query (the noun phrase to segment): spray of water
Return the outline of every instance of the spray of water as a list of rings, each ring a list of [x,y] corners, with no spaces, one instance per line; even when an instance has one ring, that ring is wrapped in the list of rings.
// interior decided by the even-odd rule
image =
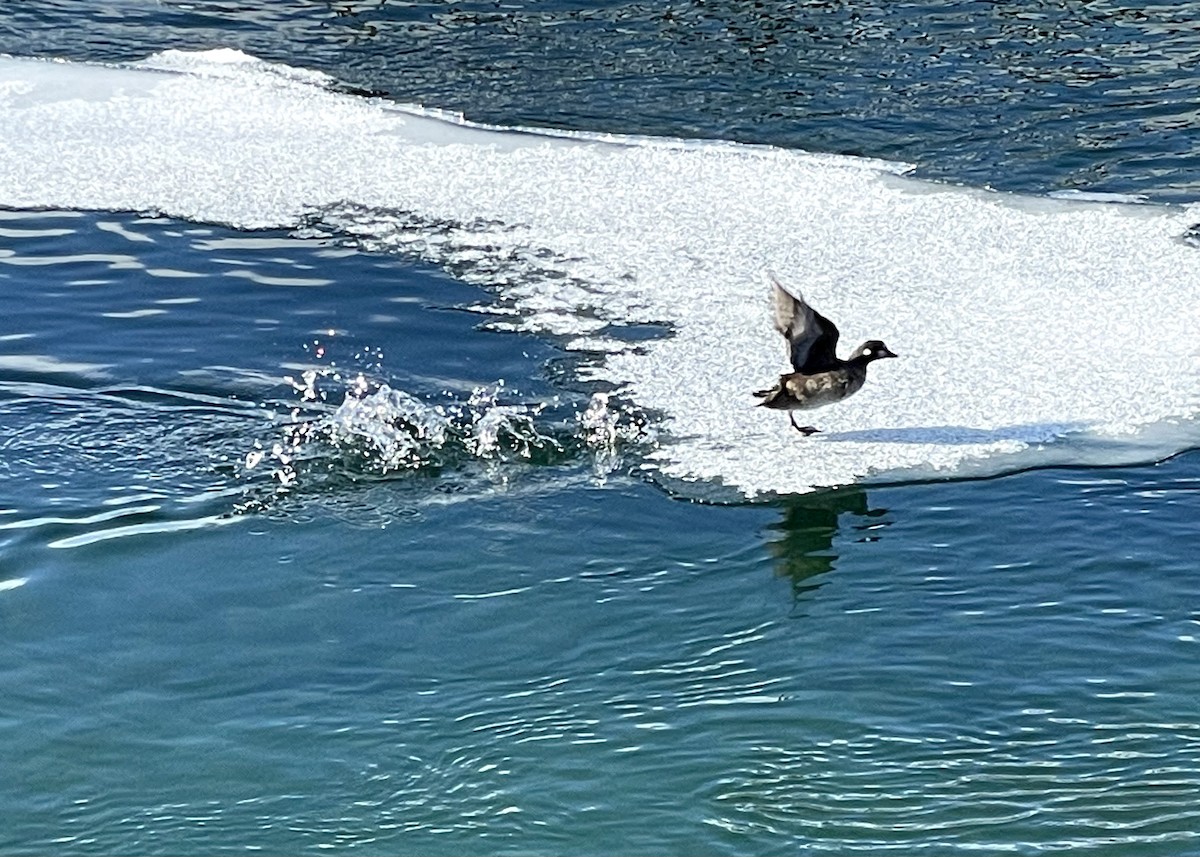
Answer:
[[[415,504],[449,494],[459,497],[506,491],[550,473],[573,481],[583,477],[602,483],[615,475],[639,470],[656,440],[649,420],[609,393],[596,392],[580,407],[557,396],[548,401],[524,401],[502,381],[474,389],[465,399],[447,392],[424,398],[359,372],[347,378],[339,370],[310,368],[288,380],[295,396],[291,408],[274,425],[272,436],[254,440],[241,461],[240,476],[247,486],[246,498],[238,511],[264,511],[288,497],[343,494],[354,485],[386,483]]]

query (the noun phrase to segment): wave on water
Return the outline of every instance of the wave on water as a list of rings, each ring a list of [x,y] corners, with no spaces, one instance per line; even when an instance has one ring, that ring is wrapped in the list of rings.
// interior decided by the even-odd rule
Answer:
[[[559,337],[568,347],[606,355],[581,369],[580,380],[605,382],[639,410],[657,415],[660,441],[649,455],[667,482],[704,494],[715,486],[748,498],[865,481],[999,473],[1044,464],[1103,463],[1159,458],[1196,444],[1200,402],[1200,256],[1185,238],[1200,217],[1196,209],[1093,200],[1020,197],[906,179],[902,164],[725,143],[614,137],[481,127],[443,114],[338,91],[325,75],[263,62],[235,51],[165,52],[130,67],[0,58],[0,205],[151,212],[251,229],[282,227],[371,249],[425,258],[495,292],[510,327]],[[803,440],[780,414],[756,408],[749,392],[769,384],[787,366],[758,270],[770,266],[841,326],[845,350],[867,338],[883,338],[902,358],[873,368],[866,387],[853,400],[811,415],[825,433]],[[353,436],[398,467],[413,449],[481,443],[479,421],[423,412],[397,391],[380,387],[355,400],[323,429],[330,439]],[[524,434],[520,415],[495,410],[495,444],[531,444],[529,454],[551,454]],[[667,325],[672,335],[645,342],[621,333],[642,324]],[[374,407],[397,414],[391,428],[360,420]]]

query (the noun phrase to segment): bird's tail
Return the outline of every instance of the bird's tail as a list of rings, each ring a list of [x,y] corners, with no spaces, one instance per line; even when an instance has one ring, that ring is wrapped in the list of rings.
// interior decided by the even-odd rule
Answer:
[[[776,384],[774,387],[753,392],[754,396],[762,400],[756,403],[757,406],[768,406],[776,397],[780,391],[780,385]]]

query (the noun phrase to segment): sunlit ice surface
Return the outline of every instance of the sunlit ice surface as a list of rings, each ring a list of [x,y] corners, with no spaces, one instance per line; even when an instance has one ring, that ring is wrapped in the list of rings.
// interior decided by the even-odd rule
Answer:
[[[512,328],[553,335],[576,349],[606,353],[580,380],[605,382],[659,421],[659,445],[649,454],[665,481],[697,496],[762,496],[858,482],[998,473],[1046,464],[1111,463],[1159,458],[1196,444],[1200,383],[1198,251],[1185,240],[1200,213],[1187,208],[1013,196],[908,180],[904,165],[725,143],[587,136],[474,126],[455,118],[338,91],[327,77],[227,51],[165,52],[128,67],[0,59],[0,205],[151,212],[245,228],[288,228],[369,249],[418,256],[495,291]],[[866,338],[884,339],[901,359],[873,365],[864,390],[843,404],[803,415],[823,433],[803,439],[781,413],[755,408],[752,394],[789,369],[759,272],[768,266],[841,327],[843,355]],[[670,336],[632,343],[615,333],[639,324],[666,324]]]

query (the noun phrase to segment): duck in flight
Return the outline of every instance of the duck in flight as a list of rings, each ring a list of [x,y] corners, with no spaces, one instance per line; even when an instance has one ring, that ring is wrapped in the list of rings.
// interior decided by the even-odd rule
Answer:
[[[806,436],[819,432],[816,427],[798,425],[793,412],[825,406],[842,400],[858,391],[864,385],[868,365],[876,359],[897,357],[881,340],[869,340],[858,347],[847,360],[839,359],[835,353],[840,331],[831,321],[812,309],[800,295],[785,288],[771,272],[767,270],[765,277],[772,288],[775,328],[786,338],[793,372],[782,375],[775,386],[753,393],[760,399],[759,406],[788,411],[792,426]]]

